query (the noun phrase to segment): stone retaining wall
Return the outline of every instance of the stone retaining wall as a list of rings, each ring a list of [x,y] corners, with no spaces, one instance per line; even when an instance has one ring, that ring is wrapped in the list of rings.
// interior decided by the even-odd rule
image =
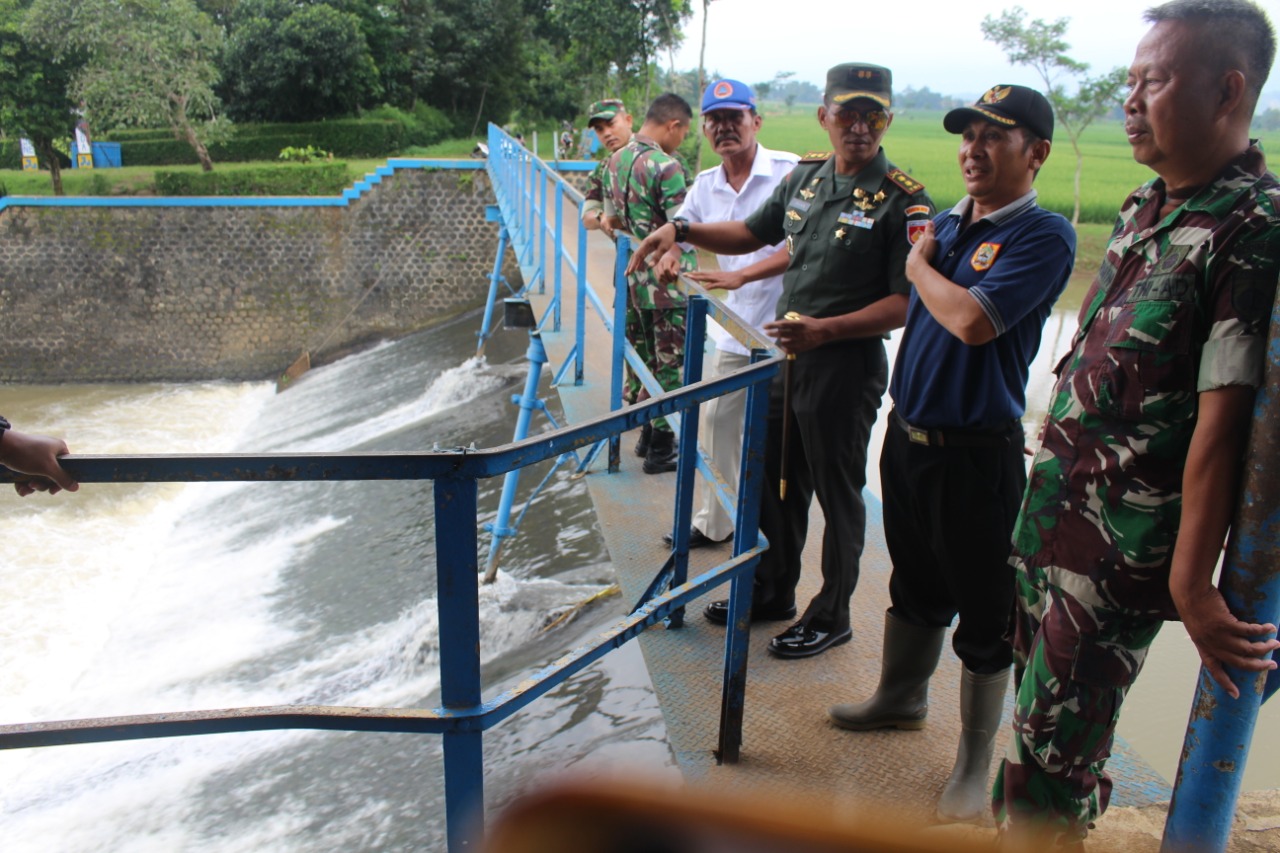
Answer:
[[[121,381],[246,380],[274,377],[306,350],[319,362],[370,341],[409,333],[484,302],[497,243],[497,226],[484,220],[484,206],[494,201],[485,171],[403,169],[386,178],[346,207],[86,206],[9,206],[0,213],[0,381],[26,383]],[[509,250],[503,275],[518,287],[520,272]]]

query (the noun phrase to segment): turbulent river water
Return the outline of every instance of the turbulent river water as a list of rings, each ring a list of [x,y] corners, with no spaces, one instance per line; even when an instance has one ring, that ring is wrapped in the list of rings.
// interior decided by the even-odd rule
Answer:
[[[431,483],[367,483],[86,485],[75,495],[4,498],[3,570],[0,574],[0,720],[5,722],[287,703],[435,707],[438,654]],[[433,736],[313,732],[267,732],[0,752],[0,809],[5,851],[426,850],[443,848],[440,738]],[[24,430],[64,435],[77,453],[175,453],[429,449],[462,445],[495,446],[510,441],[516,411],[509,398],[523,388],[525,334],[503,332],[475,359],[475,316],[317,368],[280,396],[269,383],[5,388],[3,410]],[[504,550],[500,579],[481,593],[482,653],[487,696],[617,617],[616,600],[588,610],[567,626],[543,633],[544,622],[612,581],[585,484],[560,470],[530,509],[518,538]],[[485,736],[487,801],[494,807],[547,774],[577,767],[592,774],[634,764],[671,773],[664,727],[636,649],[629,645]],[[481,522],[493,520],[501,485],[501,478],[480,483]],[[546,472],[545,466],[525,474],[523,496]]]

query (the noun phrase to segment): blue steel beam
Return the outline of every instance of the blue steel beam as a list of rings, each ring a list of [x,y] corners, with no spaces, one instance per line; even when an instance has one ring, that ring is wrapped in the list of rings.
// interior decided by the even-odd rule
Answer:
[[[627,409],[589,419],[576,426],[491,449],[456,448],[448,451],[266,454],[229,454],[71,455],[60,458],[61,465],[81,483],[142,482],[218,482],[400,480],[421,480],[449,476],[480,478],[491,477],[597,443],[660,416],[672,415],[776,374],[780,360],[775,357],[738,373],[716,378],[649,399]],[[0,482],[11,482],[22,477],[0,467]]]
[[[477,482],[471,478],[442,478],[434,481],[435,529],[448,534],[437,536],[437,602],[440,652],[441,702],[444,709],[463,711],[476,707],[482,700],[476,519],[477,513]],[[484,809],[484,770],[481,731],[455,727],[443,733],[446,827],[450,853],[469,849],[482,832]]]
[[[1260,707],[1267,693],[1267,673],[1249,673],[1229,668],[1227,674],[1241,689],[1239,699],[1231,699],[1202,667],[1180,760],[1161,847],[1162,853],[1216,853],[1226,850],[1249,748]],[[1256,397],[1251,434],[1245,454],[1241,499],[1234,518],[1219,587],[1231,611],[1245,623],[1280,623],[1280,545],[1275,532],[1280,529],[1280,434],[1274,426],[1280,419],[1280,293],[1272,312],[1263,382]]]
[[[151,738],[287,729],[300,729],[425,734],[443,734],[447,732],[481,732],[501,723],[575,674],[707,592],[752,570],[762,547],[735,554],[734,558],[655,598],[593,637],[592,641],[569,652],[521,682],[517,687],[469,707],[442,707],[431,710],[309,705],[244,707],[4,725],[0,727],[0,750]]]

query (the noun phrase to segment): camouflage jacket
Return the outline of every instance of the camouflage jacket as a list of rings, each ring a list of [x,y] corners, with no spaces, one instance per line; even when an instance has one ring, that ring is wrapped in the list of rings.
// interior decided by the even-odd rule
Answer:
[[[1261,150],[1254,144],[1213,182],[1161,220],[1164,184],[1158,179],[1138,189],[1122,208],[1099,272],[1085,300],[1072,348],[1056,369],[1058,376],[1014,536],[1013,562],[1044,569],[1047,581],[1084,602],[1169,619],[1177,618],[1168,589],[1168,573],[1180,519],[1183,469],[1195,425],[1199,392],[1234,385],[1258,386],[1261,380],[1267,329],[1280,266],[1280,181],[1267,171]]]
[[[599,162],[596,167],[588,176],[585,190],[583,194],[584,201],[581,210],[582,214],[595,210],[603,209],[604,189],[604,182],[608,160],[606,159]]]
[[[640,240],[667,222],[682,205],[690,182],[680,161],[664,152],[652,139],[636,134],[628,144],[612,155],[609,161],[604,187],[604,207],[606,215],[618,217],[623,222],[623,229]],[[633,304],[640,308],[666,308],[683,307],[687,300],[678,283],[660,285],[653,273],[647,271],[630,277]],[[682,267],[690,271],[696,267],[696,256],[692,251],[684,253]]]

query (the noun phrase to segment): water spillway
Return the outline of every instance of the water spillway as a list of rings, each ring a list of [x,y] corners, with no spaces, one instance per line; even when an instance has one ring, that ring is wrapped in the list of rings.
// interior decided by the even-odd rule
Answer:
[[[319,483],[93,485],[51,500],[6,500],[5,572],[0,573],[0,619],[7,637],[0,649],[0,722],[297,702],[432,707],[438,702],[438,629],[430,482]],[[442,849],[444,832],[440,739],[410,735],[302,731],[245,733],[0,752],[0,803],[7,851]],[[510,438],[513,410],[509,398],[524,379],[524,334],[499,333],[480,360],[474,358],[476,315],[316,368],[283,395],[268,383],[120,386],[40,386],[6,389],[6,411],[39,414],[23,428],[62,434],[79,453],[391,450],[502,444]],[[529,511],[526,532],[507,549],[497,583],[481,590],[482,664],[486,688],[502,689],[615,618],[613,607],[590,608],[566,625],[544,633],[544,623],[613,581],[585,486],[566,472],[556,474]],[[497,807],[546,768],[641,759],[659,768],[670,762],[662,722],[642,667],[633,652],[601,663],[523,716],[519,727],[501,727],[486,739],[489,803]],[[481,521],[492,519],[501,480],[481,481]]]

